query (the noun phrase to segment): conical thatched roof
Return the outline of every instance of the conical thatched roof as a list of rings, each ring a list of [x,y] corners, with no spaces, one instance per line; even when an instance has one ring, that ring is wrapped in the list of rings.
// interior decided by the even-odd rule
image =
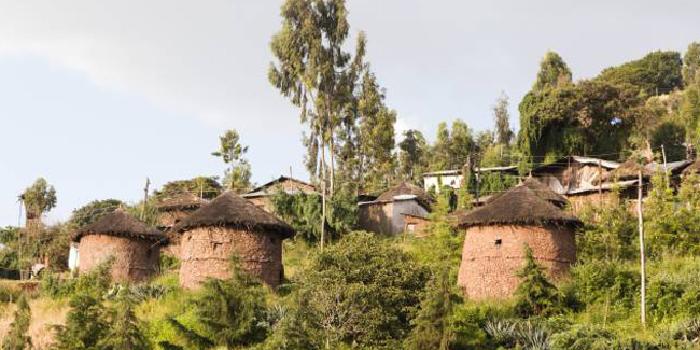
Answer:
[[[92,234],[97,234],[117,236],[156,241],[163,240],[164,242],[168,240],[163,233],[155,228],[148,226],[123,210],[117,209],[112,212],[105,215],[93,223],[83,226],[74,233],[72,239],[77,242],[81,237]]]
[[[185,230],[199,227],[212,226],[223,226],[253,230],[258,231],[276,233],[287,239],[295,234],[294,229],[273,215],[257,207],[247,200],[230,191],[228,191],[209,202],[178,223],[172,230],[176,232],[181,232]]]
[[[414,195],[420,204],[429,209],[433,201],[433,200],[421,187],[411,184],[407,182],[403,182],[399,184],[382,193],[376,200],[379,201],[393,201],[396,196],[410,195]]]
[[[192,193],[186,192],[180,194],[168,197],[161,200],[156,204],[156,208],[160,211],[171,211],[178,210],[197,209],[203,204],[207,202],[207,200],[202,199],[198,196]]]
[[[568,204],[568,200],[563,196],[553,191],[547,186],[534,178],[528,178],[517,186],[524,186],[532,190],[536,195],[545,200],[550,202],[556,206],[560,208],[564,207]],[[487,204],[508,192],[507,192],[497,194],[490,197],[486,202]]]
[[[582,223],[575,217],[565,212],[546,199],[538,192],[525,185],[521,184],[504,193],[483,206],[467,212],[462,212],[455,215],[453,223],[459,227],[465,227],[481,225],[507,225],[514,224],[537,225],[555,225],[578,226]]]

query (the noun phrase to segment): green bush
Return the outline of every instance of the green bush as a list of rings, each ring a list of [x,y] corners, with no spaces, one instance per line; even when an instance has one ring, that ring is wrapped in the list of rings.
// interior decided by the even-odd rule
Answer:
[[[578,324],[573,326],[570,330],[552,335],[550,341],[550,348],[553,350],[606,350],[611,348],[616,336],[609,331],[597,326],[585,324]]]
[[[627,310],[634,307],[636,298],[639,292],[640,285],[639,274],[638,270],[623,264],[600,261],[592,261],[587,263],[574,266],[572,270],[572,278],[573,288],[575,291],[576,299],[580,301],[585,305],[590,305],[597,302],[603,302],[607,300],[611,306]]]

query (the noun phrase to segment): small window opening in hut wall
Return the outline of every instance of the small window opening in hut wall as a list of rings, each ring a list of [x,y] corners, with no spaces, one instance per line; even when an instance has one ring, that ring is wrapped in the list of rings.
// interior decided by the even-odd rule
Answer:
[[[495,239],[494,243],[496,247],[500,247],[502,244],[502,239],[498,238],[500,239]]]
[[[217,251],[221,249],[222,243],[220,242],[214,242],[212,247],[213,251]]]

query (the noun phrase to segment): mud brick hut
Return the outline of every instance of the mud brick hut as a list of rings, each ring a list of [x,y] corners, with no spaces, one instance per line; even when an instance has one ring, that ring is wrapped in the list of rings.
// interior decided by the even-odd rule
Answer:
[[[274,216],[234,193],[229,191],[212,200],[181,221],[173,230],[181,233],[180,254],[181,261],[180,274],[180,283],[183,287],[192,289],[208,278],[224,279],[231,276],[231,258],[234,254],[239,259],[240,267],[275,289],[283,277],[282,254],[282,240],[293,237],[294,231],[291,227]]]
[[[281,191],[292,195],[302,193],[316,193],[315,187],[313,185],[300,180],[284,176],[280,176],[279,178],[257,187],[251,191],[240,196],[252,202],[256,206],[270,213],[274,211],[274,210],[271,200],[271,196]]]
[[[121,209],[117,209],[111,213],[105,215],[95,222],[87,225],[76,231],[72,238],[74,242],[79,242],[79,271],[89,271],[110,258],[114,259],[111,269],[112,280],[120,282],[137,282],[145,280],[157,273],[159,264],[160,245],[167,243],[167,239],[160,231],[141,222]]]
[[[196,195],[191,193],[182,193],[163,199],[156,204],[157,216],[157,226],[165,233],[168,238],[169,244],[162,249],[163,254],[179,257],[180,235],[170,229],[182,220],[201,207],[207,200],[203,199]]]
[[[550,278],[556,279],[567,274],[576,257],[575,229],[582,224],[578,219],[562,210],[562,197],[550,191],[545,191],[546,187],[531,179],[492,199],[484,206],[467,212],[461,212],[454,218],[456,226],[466,231],[458,279],[458,283],[468,298],[475,299],[506,298],[512,296],[520,281],[516,274],[523,265],[525,257],[524,248],[526,244],[530,247],[537,262],[544,267]]]
[[[426,217],[430,211],[433,200],[422,188],[409,183],[404,182],[394,187],[383,193],[374,201],[359,202],[359,225],[362,229],[382,234],[399,234],[404,231],[406,214],[418,217]]]

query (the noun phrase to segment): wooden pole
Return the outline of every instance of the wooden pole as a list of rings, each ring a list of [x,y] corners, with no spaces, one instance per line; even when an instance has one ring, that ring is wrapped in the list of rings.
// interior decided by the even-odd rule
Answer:
[[[646,282],[645,259],[644,237],[643,216],[642,200],[643,190],[643,185],[642,170],[640,167],[638,174],[638,206],[639,234],[640,243],[641,283],[641,322],[644,327],[646,324]]]
[[[479,201],[480,193],[480,156],[478,153],[474,155],[476,159],[475,166],[475,176],[476,184],[475,188],[476,200],[475,202],[477,207],[480,205],[480,199]]]
[[[662,155],[664,170],[665,178],[667,185],[670,185],[670,180],[668,172],[667,159],[665,152],[665,150],[663,145],[662,143],[661,148]]]
[[[150,184],[150,180],[151,179],[147,178],[145,183],[144,192],[144,197],[141,210],[140,220],[143,221],[144,219],[145,213],[146,203],[148,199],[149,188]]]

